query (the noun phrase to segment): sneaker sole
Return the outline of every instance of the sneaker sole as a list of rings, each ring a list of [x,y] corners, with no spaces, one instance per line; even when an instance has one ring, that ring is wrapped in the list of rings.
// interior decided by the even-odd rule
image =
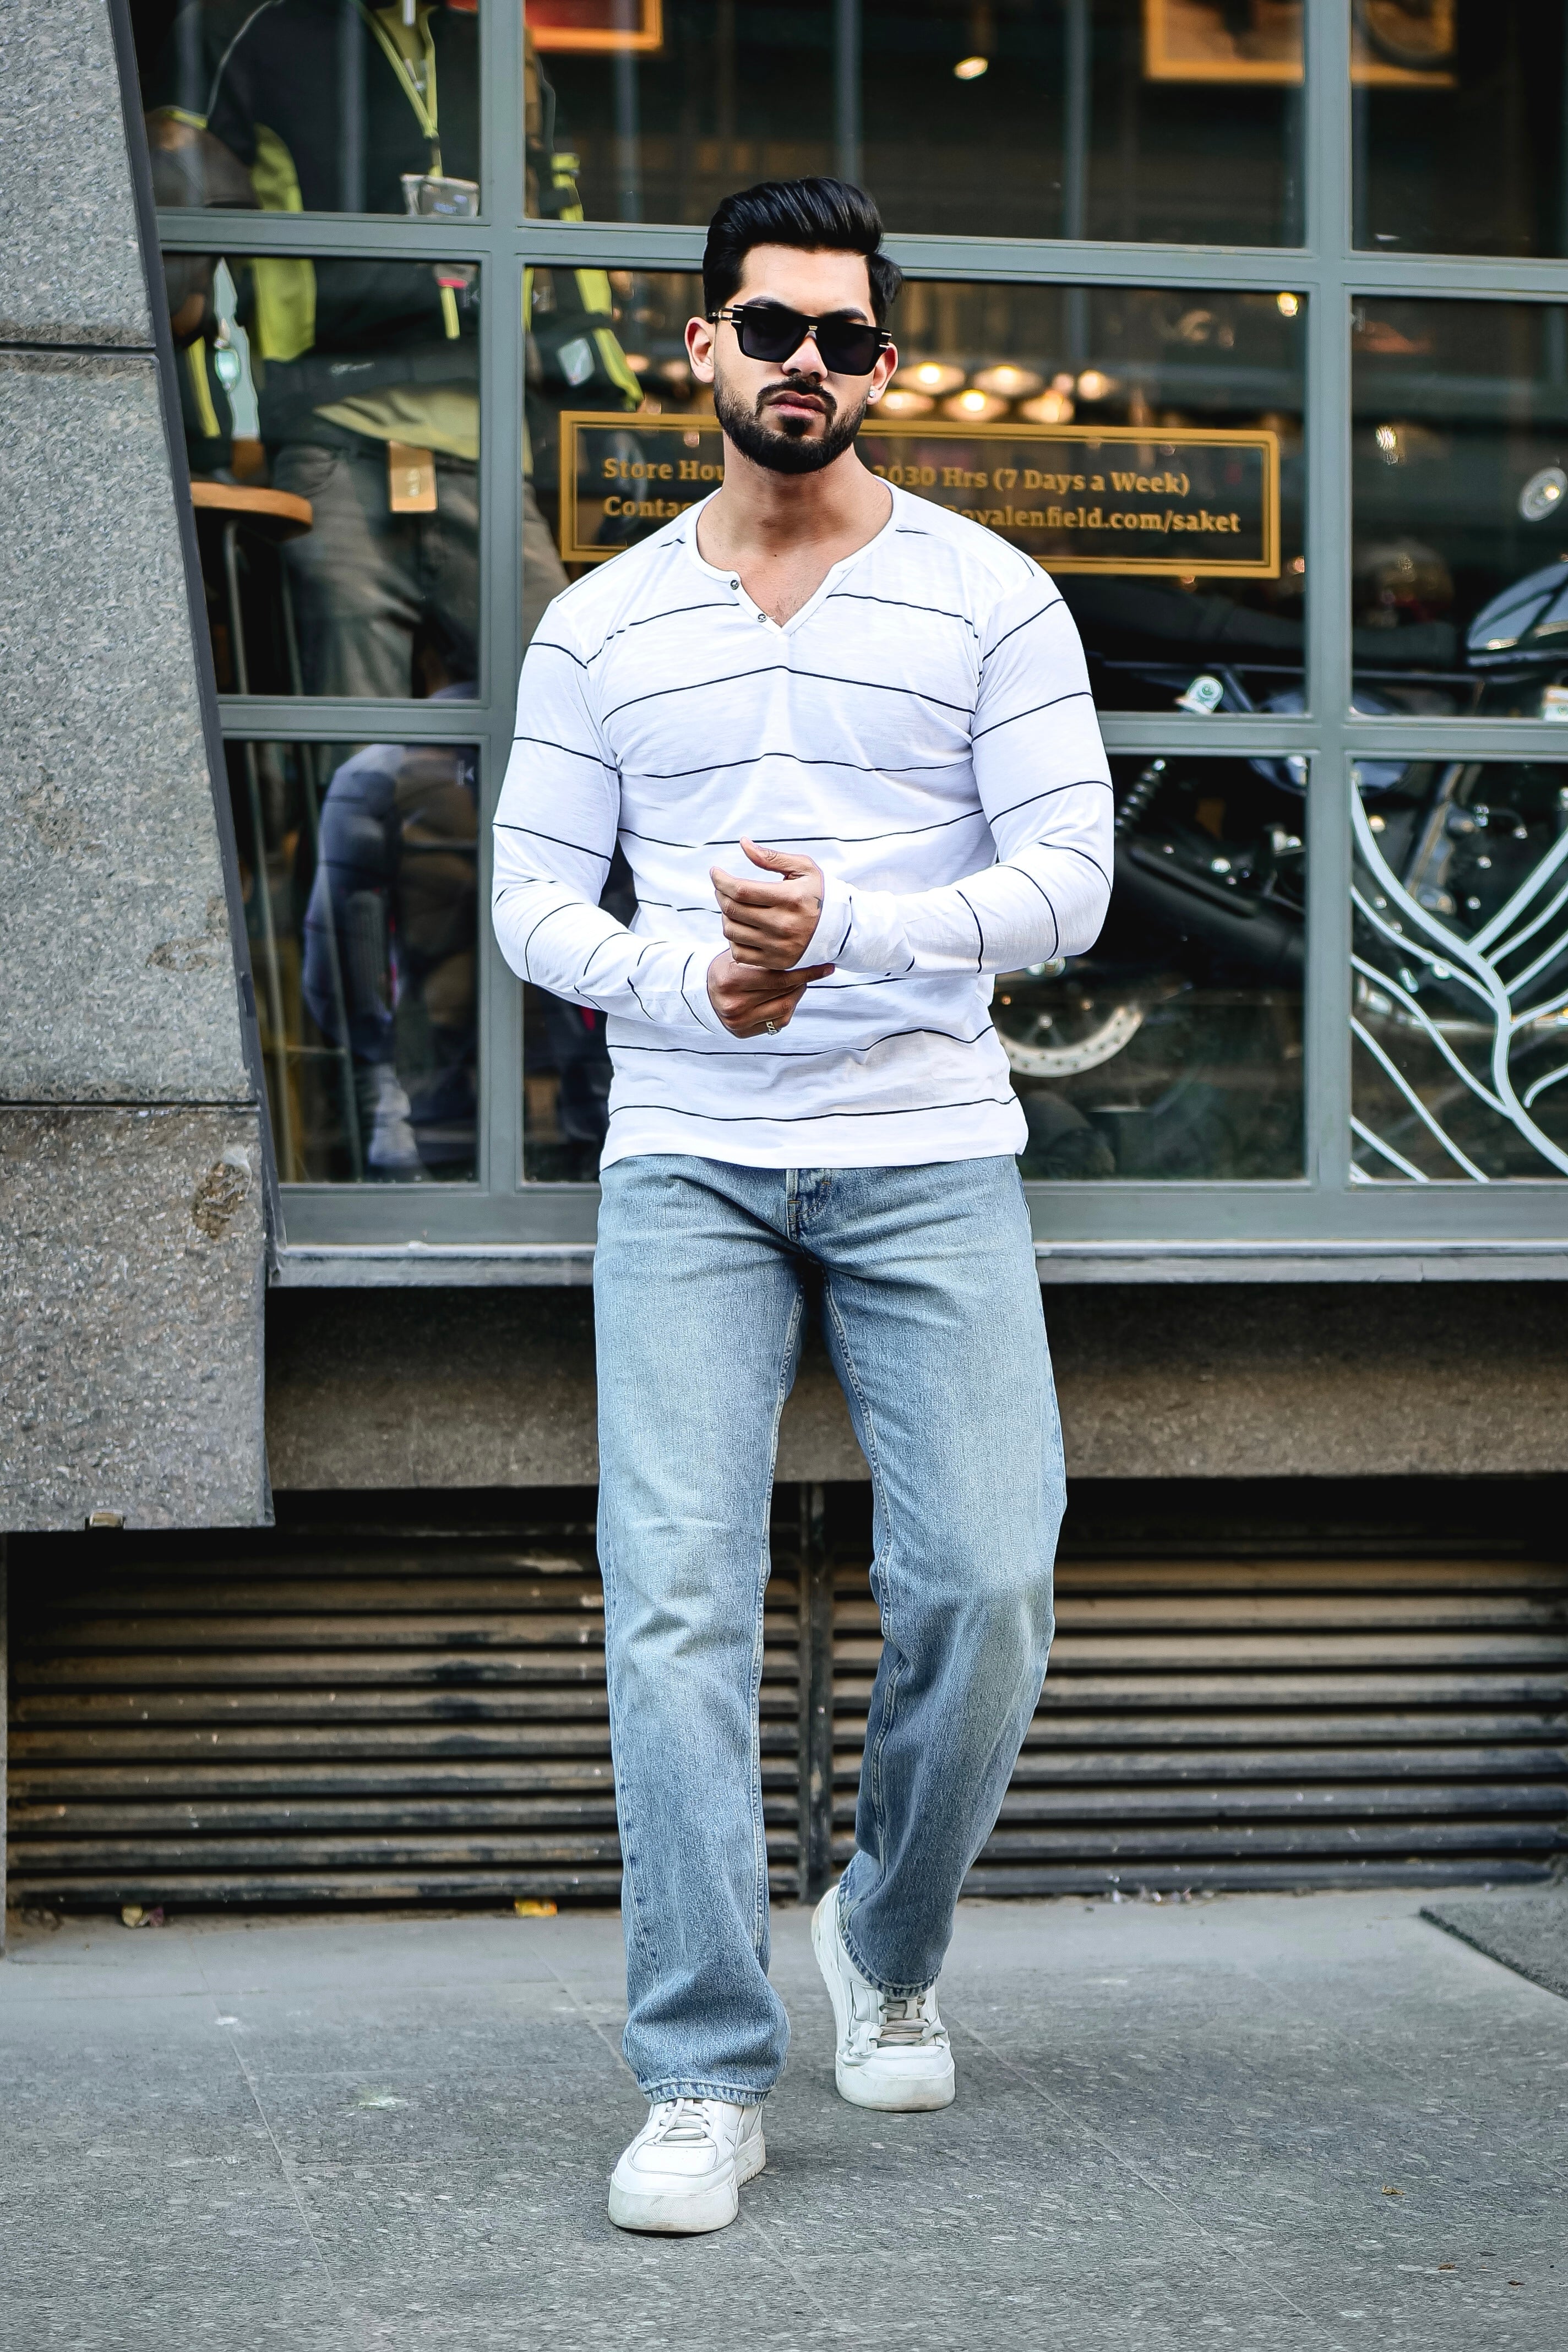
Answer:
[[[731,2180],[696,2196],[674,2196],[628,2191],[612,2179],[608,2198],[608,2217],[617,2228],[644,2234],[706,2234],[726,2227],[738,2217],[740,2188],[763,2171],[767,2158],[761,2134],[755,2146],[740,2162]]]
[[[837,2093],[849,2104],[881,2112],[927,2112],[945,2107],[955,2099],[955,2071],[950,2056],[945,2069],[921,2081],[889,2083],[868,2076],[867,2070],[847,2065],[839,2053],[851,2024],[848,2000],[838,1962],[839,1949],[836,1916],[837,1888],[822,1897],[812,1921],[812,1948],[833,2008],[836,2028],[835,2081]]]

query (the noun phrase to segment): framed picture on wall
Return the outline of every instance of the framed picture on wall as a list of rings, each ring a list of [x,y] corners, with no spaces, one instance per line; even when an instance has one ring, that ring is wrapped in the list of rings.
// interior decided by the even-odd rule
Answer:
[[[662,0],[525,0],[525,20],[537,50],[547,53],[653,53],[663,46]]]
[[[1302,0],[1144,0],[1144,75],[1148,80],[1295,84],[1302,79]],[[1357,84],[1451,87],[1456,37],[1456,0],[1353,0],[1352,79]]]

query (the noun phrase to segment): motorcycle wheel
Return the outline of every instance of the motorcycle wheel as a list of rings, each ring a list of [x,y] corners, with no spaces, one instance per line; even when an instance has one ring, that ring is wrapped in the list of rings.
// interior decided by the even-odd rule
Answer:
[[[1010,1067],[1016,1076],[1038,1079],[1057,1079],[1075,1076],[1104,1065],[1123,1051],[1142,1026],[1145,1009],[1133,1003],[1115,1006],[1107,1016],[1071,1042],[1047,1045],[1038,1041],[1043,1033],[1038,1023],[1029,1023],[1022,1035],[1014,1035],[998,1024],[998,1030]]]

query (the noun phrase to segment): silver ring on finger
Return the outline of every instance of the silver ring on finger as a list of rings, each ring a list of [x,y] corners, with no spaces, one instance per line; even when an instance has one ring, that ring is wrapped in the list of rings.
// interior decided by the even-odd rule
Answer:
[[[766,1034],[772,1036],[779,1034],[778,1025],[773,1020],[768,1019],[764,1024]]]

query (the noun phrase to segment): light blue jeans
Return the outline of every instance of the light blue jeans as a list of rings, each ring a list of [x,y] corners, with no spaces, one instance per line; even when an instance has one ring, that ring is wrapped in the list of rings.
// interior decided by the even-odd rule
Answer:
[[[768,1981],[769,1921],[758,1719],[771,1489],[780,1412],[795,1377],[808,1289],[817,1288],[826,1343],[874,1481],[875,1594],[885,1642],[869,1708],[852,1855],[839,1897],[847,1945],[864,1976],[891,1995],[923,1990],[940,1973],[963,1877],[994,1824],[1042,1685],[1052,1630],[1052,1569],[1065,1493],[1059,1428],[1027,1215],[1015,1161],[997,1158],[893,1169],[764,1171],[672,1154],[620,1160],[605,1171],[595,1278],[601,1470],[600,1534],[612,1736],[622,1849],[629,2015],[623,2048],[645,2095],[760,2102],[781,2073],[789,2034],[784,2008]]]

